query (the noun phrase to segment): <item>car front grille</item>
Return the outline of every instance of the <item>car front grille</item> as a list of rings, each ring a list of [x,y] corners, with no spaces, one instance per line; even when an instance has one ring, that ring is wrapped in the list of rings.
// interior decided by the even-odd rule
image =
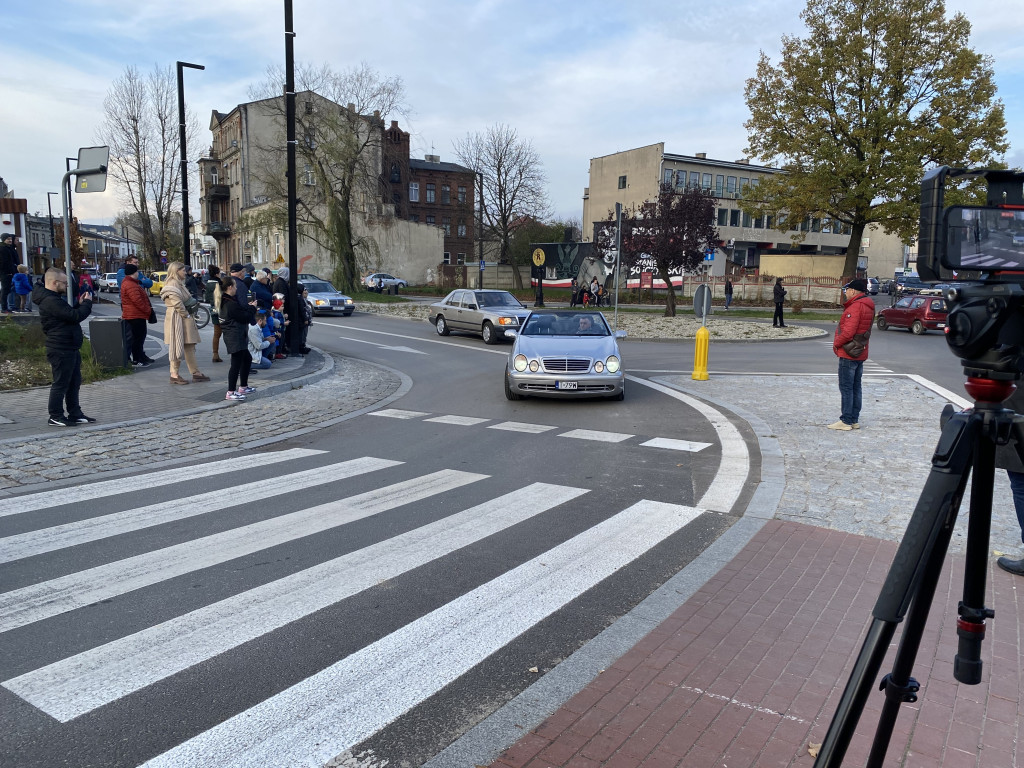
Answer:
[[[552,373],[585,373],[589,371],[591,366],[591,360],[588,358],[543,358],[542,361],[545,372]]]
[[[562,392],[568,394],[584,392],[589,393],[611,392],[615,389],[614,385],[608,384],[587,384],[580,381],[577,390],[558,390],[555,383],[541,383],[525,382],[520,385],[521,391],[548,392]]]

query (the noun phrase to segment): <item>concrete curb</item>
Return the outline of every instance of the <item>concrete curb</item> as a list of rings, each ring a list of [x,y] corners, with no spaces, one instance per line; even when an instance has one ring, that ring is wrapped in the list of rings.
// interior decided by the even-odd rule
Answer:
[[[760,479],[740,519],[689,564],[626,614],[562,662],[554,669],[424,764],[424,768],[463,768],[474,765],[489,765],[506,749],[535,728],[673,613],[736,555],[773,516],[781,500],[785,484],[785,468],[781,447],[768,424],[752,413],[679,386],[668,377],[653,381],[711,404],[745,422],[754,434],[760,457]]]

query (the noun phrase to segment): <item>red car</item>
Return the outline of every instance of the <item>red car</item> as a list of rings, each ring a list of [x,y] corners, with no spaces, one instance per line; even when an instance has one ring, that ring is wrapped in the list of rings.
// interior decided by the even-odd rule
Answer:
[[[885,330],[891,327],[907,328],[913,333],[919,335],[928,330],[942,330],[946,328],[948,310],[945,300],[931,296],[910,295],[899,299],[894,306],[883,310],[879,313],[876,323],[879,330]]]

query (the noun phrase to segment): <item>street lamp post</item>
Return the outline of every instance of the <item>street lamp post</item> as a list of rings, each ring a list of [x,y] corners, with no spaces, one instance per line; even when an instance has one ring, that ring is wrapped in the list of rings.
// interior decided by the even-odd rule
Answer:
[[[49,218],[50,238],[50,249],[55,248],[55,231],[52,214],[51,197],[60,193],[48,192],[47,197]]]
[[[190,241],[188,203],[188,164],[186,150],[186,136],[185,107],[183,85],[183,67],[204,70],[205,66],[185,62],[177,61],[177,88],[179,123],[181,193],[182,203],[182,241],[183,261],[186,266],[191,266],[190,253]]]

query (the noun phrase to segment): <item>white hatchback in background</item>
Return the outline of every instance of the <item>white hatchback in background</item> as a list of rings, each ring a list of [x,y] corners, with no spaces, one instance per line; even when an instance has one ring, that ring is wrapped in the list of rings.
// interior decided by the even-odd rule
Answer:
[[[879,281],[875,278],[867,278],[868,288],[868,293],[871,295],[878,295],[880,287]]]
[[[107,291],[108,292],[119,292],[119,287],[117,281],[117,273],[106,273],[100,275],[96,280],[96,287],[99,292]]]

